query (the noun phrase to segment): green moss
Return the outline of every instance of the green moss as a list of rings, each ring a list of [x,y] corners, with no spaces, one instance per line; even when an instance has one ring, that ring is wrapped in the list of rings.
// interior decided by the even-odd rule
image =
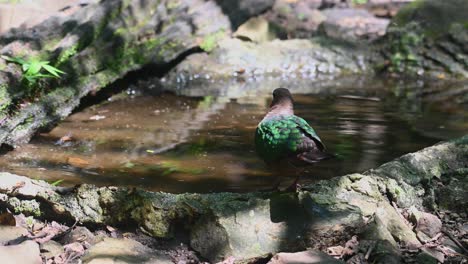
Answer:
[[[62,51],[59,56],[57,60],[56,65],[60,65],[65,62],[67,61],[78,52],[78,44],[76,45],[74,45],[71,47]]]
[[[13,209],[17,214],[23,213],[27,215],[33,215],[37,217],[41,216],[40,206],[38,202],[34,200],[20,200],[15,197],[13,197],[8,200],[8,202]]]
[[[23,120],[16,128],[16,130],[24,130],[28,129],[34,120],[35,120],[33,116],[29,116]]]
[[[407,72],[415,72],[421,66],[420,63],[421,59],[418,58],[417,52],[424,41],[424,35],[421,33],[420,28],[417,24],[408,24],[404,29],[400,30],[395,30],[388,36],[390,44],[389,46],[390,56],[389,58],[390,60],[389,70],[392,72],[396,72],[400,73]]]
[[[11,103],[11,99],[9,94],[7,86],[4,84],[0,84],[0,113],[8,109]]]
[[[169,11],[178,7],[179,5],[180,7],[180,1],[178,0],[169,0],[168,2],[167,0],[166,7]]]
[[[427,37],[433,39],[447,33],[451,26],[455,23],[463,24],[468,23],[468,6],[466,0],[447,0],[443,1],[437,0],[418,0],[406,5],[401,9],[393,20],[393,23],[400,27],[406,26],[407,24],[416,22],[419,23],[423,30],[423,34]]]
[[[217,45],[219,40],[224,36],[225,32],[223,29],[221,29],[214,33],[206,35],[203,40],[201,44],[200,43],[200,48],[206,52],[211,52]]]

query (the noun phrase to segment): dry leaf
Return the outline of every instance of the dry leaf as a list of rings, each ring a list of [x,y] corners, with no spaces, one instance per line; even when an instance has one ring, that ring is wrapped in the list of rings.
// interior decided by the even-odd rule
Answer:
[[[68,157],[67,159],[67,163],[75,167],[85,167],[89,165],[90,163],[88,161],[81,158],[75,157]]]

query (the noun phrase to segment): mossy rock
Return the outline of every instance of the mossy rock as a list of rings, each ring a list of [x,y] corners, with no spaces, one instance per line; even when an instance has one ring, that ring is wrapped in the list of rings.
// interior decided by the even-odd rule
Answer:
[[[442,35],[449,31],[453,24],[457,24],[468,25],[468,0],[446,0],[442,1],[438,0],[417,0],[403,7],[395,17],[392,24],[398,27],[402,27],[412,22],[418,22],[421,27],[424,31],[425,36],[432,37],[437,37]]]

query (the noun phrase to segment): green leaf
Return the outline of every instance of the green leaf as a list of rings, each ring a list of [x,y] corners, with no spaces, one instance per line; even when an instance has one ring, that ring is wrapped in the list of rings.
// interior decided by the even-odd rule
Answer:
[[[26,74],[32,76],[38,74],[42,67],[42,65],[40,61],[32,61],[28,68],[26,72]]]
[[[53,186],[57,186],[64,181],[64,179],[60,179],[55,181],[51,183],[49,183]]]
[[[14,58],[6,55],[1,55],[2,58],[8,61],[13,62],[19,64],[24,64],[27,62],[23,60],[23,59],[15,57]]]
[[[58,78],[60,78],[60,74],[62,74],[66,73],[50,65],[46,64],[42,66],[44,67],[43,68],[48,72]]]

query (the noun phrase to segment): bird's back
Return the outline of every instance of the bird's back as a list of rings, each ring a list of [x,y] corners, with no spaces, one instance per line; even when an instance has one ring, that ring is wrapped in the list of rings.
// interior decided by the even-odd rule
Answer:
[[[267,118],[261,121],[257,128],[255,136],[255,141],[256,149],[260,156],[268,163],[274,162],[286,158],[296,158],[300,155],[310,152],[322,152],[325,148],[319,137],[311,126],[303,119],[294,115],[282,116],[275,116],[271,118]]]

